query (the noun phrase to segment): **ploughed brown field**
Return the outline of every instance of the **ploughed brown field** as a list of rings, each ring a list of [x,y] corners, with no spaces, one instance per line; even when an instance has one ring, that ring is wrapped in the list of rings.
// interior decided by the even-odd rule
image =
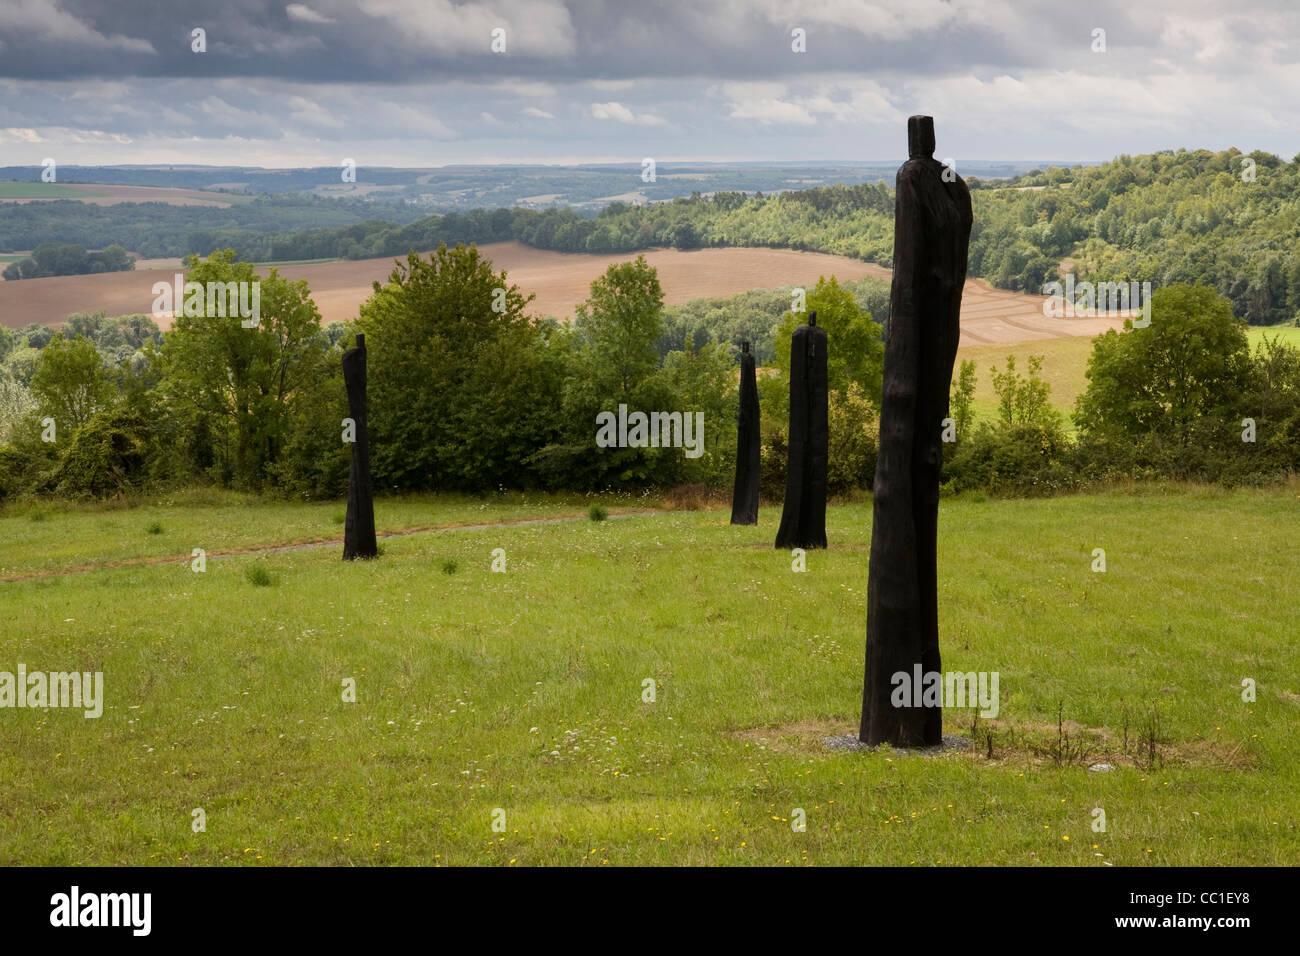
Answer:
[[[889,278],[888,268],[834,255],[767,248],[716,248],[692,251],[654,250],[644,253],[649,264],[657,268],[667,304],[679,304],[695,298],[725,296],[751,289],[801,285],[811,288],[820,276],[834,275],[843,282],[866,277]],[[172,281],[177,268],[166,262],[153,269],[138,268],[133,272],[0,282],[0,322],[14,329],[33,322],[58,326],[73,312],[103,309],[110,315],[152,312],[154,282]],[[590,283],[612,263],[634,259],[636,254],[606,255],[557,253],[510,242],[483,245],[479,249],[524,292],[536,295],[530,307],[533,313],[568,318],[588,294]],[[1041,297],[993,289],[980,280],[968,280],[962,306],[962,344],[991,344],[1095,334],[1123,323],[1121,319],[1069,319],[1044,317]],[[324,322],[354,319],[362,302],[372,293],[372,281],[386,281],[394,265],[391,258],[285,266],[278,271],[289,279],[306,279]],[[167,328],[171,320],[162,317],[158,325]]]

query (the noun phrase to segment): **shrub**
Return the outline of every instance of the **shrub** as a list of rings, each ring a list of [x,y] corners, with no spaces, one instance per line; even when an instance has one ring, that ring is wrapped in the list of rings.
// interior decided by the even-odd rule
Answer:
[[[832,392],[828,402],[829,450],[827,482],[828,495],[844,494],[860,488],[869,488],[873,482],[878,449],[879,417],[874,405],[869,401],[863,389],[855,383],[851,383],[846,392]]]
[[[305,384],[287,404],[286,437],[277,461],[268,465],[268,471],[284,494],[301,499],[330,499],[346,495],[352,445],[342,441],[341,423],[349,413],[341,367],[342,348],[334,347],[325,356],[323,373],[315,381]]]
[[[873,403],[869,401],[864,390],[853,382],[843,391],[833,390],[828,397],[828,434],[827,492],[831,495],[843,495],[860,488],[870,488],[874,477],[878,449],[879,415]],[[788,432],[784,423],[763,419],[761,423],[760,470],[760,494],[771,501],[783,501],[785,492],[788,464]]]
[[[55,459],[50,458],[49,445],[43,445],[38,439],[34,442],[13,443],[0,446],[0,500],[12,499],[38,491],[43,483],[42,478],[44,472],[53,466]]]
[[[260,587],[269,586],[273,584],[275,579],[265,564],[261,563],[257,563],[249,565],[245,569],[245,577],[252,585]]]
[[[362,307],[357,328],[368,336],[372,467],[376,488],[481,490],[503,484],[523,484],[530,475],[525,460],[552,439],[557,427],[556,409],[562,390],[560,370],[545,345],[546,331],[524,314],[529,300],[472,247],[440,248],[423,260],[412,252]]]
[[[115,409],[96,413],[75,432],[52,477],[56,492],[71,497],[105,497],[122,494],[140,488],[146,477],[146,467],[151,455],[149,426],[139,414],[127,409]]]
[[[95,347],[88,339],[79,335],[69,341],[60,331],[39,354],[29,385],[30,394],[44,414],[54,418],[60,428],[71,429],[86,423],[94,414],[109,405],[113,397],[113,389],[103,366],[103,361]]]
[[[766,419],[761,419],[760,473],[760,493],[763,498],[778,502],[783,501],[785,492],[788,461],[788,435],[784,424],[771,422]]]
[[[1073,488],[1079,483],[1072,462],[1073,448],[1058,426],[1035,424],[996,428],[983,424],[970,439],[959,444],[943,468],[944,491],[950,493],[976,489],[1000,494],[1021,495],[1049,494]]]
[[[1208,287],[1177,284],[1158,289],[1152,298],[1150,327],[1119,332],[1112,330],[1094,339],[1087,372],[1089,386],[1076,402],[1075,420],[1083,433],[1116,432],[1131,436],[1162,432],[1184,446],[1198,441],[1197,429],[1204,418],[1232,418],[1252,379],[1251,357],[1243,326],[1232,314],[1231,304]]]

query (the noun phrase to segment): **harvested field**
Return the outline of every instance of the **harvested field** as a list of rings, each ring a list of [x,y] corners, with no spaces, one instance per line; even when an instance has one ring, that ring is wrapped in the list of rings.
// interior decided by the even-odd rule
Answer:
[[[1101,318],[1049,318],[1043,314],[1044,297],[996,289],[979,279],[968,279],[964,290],[961,315],[961,346],[1009,343],[1080,336],[1091,337],[1123,325],[1123,317]]]
[[[696,298],[723,296],[752,289],[814,284],[821,275],[833,275],[844,281],[866,277],[889,278],[890,271],[880,266],[834,255],[765,248],[716,248],[693,251],[653,250],[645,253],[647,261],[658,269],[667,304],[679,304]],[[103,309],[111,315],[149,312],[154,298],[150,288],[165,277],[140,263],[136,272],[47,278],[0,283],[0,322],[12,328],[34,323],[58,325],[72,312]],[[480,249],[525,292],[536,296],[530,308],[536,313],[567,318],[588,295],[590,283],[611,263],[633,259],[634,255],[569,254],[533,249],[516,242],[486,244]],[[992,344],[1092,335],[1121,323],[1120,319],[1051,319],[1042,315],[1041,297],[993,289],[979,279],[967,282],[962,318],[962,345]],[[373,281],[385,281],[393,268],[393,258],[288,265],[279,271],[286,278],[307,280],[324,322],[354,319],[361,303],[371,294]]]
[[[658,268],[667,303],[678,304],[695,298],[727,295],[756,288],[815,283],[819,276],[833,274],[844,280],[890,275],[888,270],[872,264],[837,256],[786,250],[725,248],[694,251],[656,250],[645,253],[648,262]],[[161,270],[137,268],[135,272],[47,278],[0,284],[0,322],[14,328],[33,322],[58,325],[72,312],[104,308],[110,315],[149,312],[154,298],[151,289],[155,282],[166,281],[168,267],[163,260]],[[481,250],[523,290],[536,296],[530,308],[534,313],[568,318],[588,294],[590,284],[610,263],[632,259],[634,255],[567,254],[534,249],[514,242],[482,245]],[[355,318],[360,304],[371,294],[373,281],[386,281],[395,264],[392,257],[285,266],[278,271],[289,279],[306,279],[325,322]]]
[[[645,253],[648,263],[658,269],[667,304],[679,304],[696,298],[728,295],[750,289],[804,283],[812,286],[820,276],[834,274],[844,280],[889,275],[882,267],[842,257],[788,250],[719,248],[685,252],[673,250],[652,250]],[[493,262],[495,268],[507,271],[509,281],[536,297],[530,307],[534,313],[568,318],[589,293],[590,285],[611,263],[632,260],[636,255],[572,254],[534,249],[515,242],[486,244],[480,248]],[[392,258],[285,267],[280,273],[292,279],[307,279],[325,322],[355,317],[358,306],[371,294],[371,282],[386,280],[392,268]]]

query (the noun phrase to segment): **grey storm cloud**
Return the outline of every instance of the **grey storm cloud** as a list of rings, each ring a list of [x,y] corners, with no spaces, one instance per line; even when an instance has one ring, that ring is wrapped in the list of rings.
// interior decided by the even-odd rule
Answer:
[[[802,4],[770,0],[672,0],[567,0],[312,0],[300,3],[235,0],[213,3],[124,2],[111,0],[5,0],[0,5],[0,76],[22,79],[157,77],[261,77],[313,82],[396,82],[497,76],[542,77],[554,82],[594,79],[698,77],[764,79],[811,73],[916,71],[931,74],[1023,68],[1087,59],[1089,50],[1078,41],[1099,23],[1109,28],[1115,48],[1138,44],[1146,30],[1127,3],[1091,4],[1087,10],[1065,10],[1053,2],[906,0],[873,3],[862,0],[819,0]],[[792,56],[792,30],[805,30],[808,53]],[[206,54],[191,52],[191,32],[197,27],[206,31]],[[506,54],[491,52],[492,29],[505,30]]]
[[[946,157],[1094,160],[1164,148],[1265,148],[1289,157],[1300,148],[1300,12],[1291,0],[1154,0],[1063,5],[1055,0],[367,0],[206,0],[0,0],[0,153],[16,164],[56,151],[94,162],[192,161],[297,165],[361,154],[392,165],[437,165],[448,162],[601,161],[655,155],[702,159],[880,159],[898,155],[900,123],[913,111],[935,114]],[[206,53],[192,51],[193,30],[205,30]],[[492,52],[493,30],[504,30],[505,53]],[[792,49],[794,30],[805,35],[806,53]]]

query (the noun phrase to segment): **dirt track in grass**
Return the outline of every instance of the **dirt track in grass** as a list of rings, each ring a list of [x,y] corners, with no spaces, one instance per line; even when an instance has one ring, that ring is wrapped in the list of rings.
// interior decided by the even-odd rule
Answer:
[[[124,568],[168,564],[189,564],[193,559],[193,554],[174,554],[149,556],[78,565],[65,568],[23,572],[0,577],[0,583],[10,583]],[[438,532],[484,530],[490,528],[564,523],[590,519],[587,514],[576,513],[567,515],[485,522],[452,523],[406,528],[377,532],[377,540],[382,541],[387,539]],[[343,538],[341,534],[307,539],[286,543],[252,545],[238,548],[216,549],[205,552],[205,558],[214,558],[274,554],[333,546],[342,549]],[[637,511],[608,514],[608,520],[668,513],[662,511]]]

